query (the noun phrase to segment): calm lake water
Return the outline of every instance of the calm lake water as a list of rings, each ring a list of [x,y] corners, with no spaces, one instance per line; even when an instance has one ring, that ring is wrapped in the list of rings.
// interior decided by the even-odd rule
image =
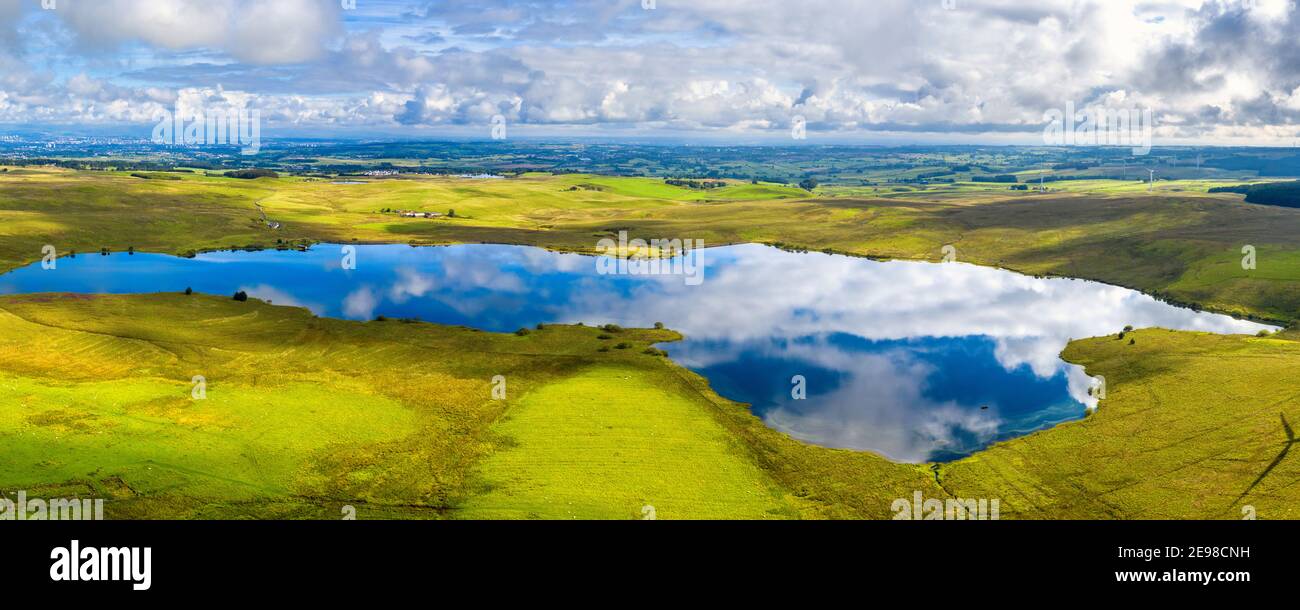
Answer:
[[[1087,394],[1093,380],[1058,356],[1069,340],[1115,333],[1126,325],[1254,334],[1267,326],[1170,306],[1134,291],[1081,280],[1041,279],[972,265],[874,261],[812,253],[797,254],[757,245],[702,250],[703,281],[688,281],[682,276],[610,275],[597,272],[601,259],[524,247],[480,245],[428,248],[393,245],[355,247],[355,269],[344,269],[343,246],[322,245],[306,253],[282,251],[208,253],[192,259],[143,254],[84,255],[59,260],[52,271],[34,265],[0,277],[0,294],[45,292],[130,293],[194,291],[226,295],[239,290],[279,305],[306,307],[318,315],[362,320],[384,315],[505,332],[542,323],[616,324],[645,328],[659,321],[686,334],[687,341],[663,346],[676,361],[706,376],[721,395],[749,404],[770,425],[800,439],[825,446],[875,451],[903,463],[955,459],[1000,441],[1082,417],[1095,400]],[[793,398],[796,375],[805,379],[806,399]]]

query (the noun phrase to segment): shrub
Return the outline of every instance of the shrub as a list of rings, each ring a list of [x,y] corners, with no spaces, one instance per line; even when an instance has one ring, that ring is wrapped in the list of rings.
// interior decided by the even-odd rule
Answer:
[[[631,344],[624,342],[625,343],[620,343],[616,345],[616,349],[623,350],[629,349],[633,346]]]
[[[1014,183],[1018,182],[1018,177],[1014,175],[1004,174],[1004,175],[982,176],[972,176],[971,181],[979,183]]]
[[[617,325],[613,324],[607,324],[601,328],[608,333],[618,333],[623,331],[623,328]]]
[[[380,315],[375,318],[376,323],[377,322],[385,322],[388,320],[386,316]]]
[[[244,170],[234,170],[225,172],[223,175],[229,178],[244,179],[248,180],[262,178],[278,178],[278,174],[274,171],[265,169],[248,169]]]
[[[1300,181],[1293,181],[1289,182],[1276,182],[1253,185],[1244,185],[1229,187],[1220,187],[1208,189],[1210,193],[1237,193],[1246,195],[1244,202],[1294,208],[1300,207]]]
[[[516,335],[522,337],[531,334],[530,330],[526,328],[521,328],[515,332]]]
[[[727,182],[718,180],[702,180],[680,179],[664,179],[666,184],[683,188],[688,188],[698,190],[706,190],[727,187]],[[601,190],[606,189],[597,187]]]
[[[653,327],[657,330],[662,330],[666,327],[665,326],[663,322],[656,322]]]
[[[184,292],[184,294],[188,296],[193,294],[193,291],[191,287],[187,287]]]
[[[245,291],[239,291],[234,294],[233,299],[239,302],[246,302],[249,297]]]

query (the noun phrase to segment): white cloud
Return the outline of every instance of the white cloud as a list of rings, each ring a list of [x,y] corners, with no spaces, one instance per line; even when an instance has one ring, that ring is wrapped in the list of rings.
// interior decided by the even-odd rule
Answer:
[[[353,291],[346,296],[343,302],[343,310],[346,317],[354,319],[367,320],[372,318],[375,310],[379,303],[379,298],[371,287],[364,286]]]
[[[406,267],[400,267],[395,270],[397,277],[389,290],[389,300],[399,304],[404,303],[414,297],[423,297],[435,288],[437,284],[435,278]]]
[[[306,309],[318,316],[324,315],[326,309],[319,304],[304,302],[285,291],[268,284],[259,284],[252,286],[246,286],[239,289],[254,298],[269,302],[274,305],[290,307],[297,307]]]
[[[545,3],[486,0],[475,4],[410,1],[363,4],[358,11],[339,11],[337,2],[322,0],[62,0],[54,18],[74,49],[39,47],[83,68],[98,85],[39,75],[40,52],[0,62],[0,121],[113,122],[136,118],[160,88],[241,91],[255,97],[268,123],[311,127],[484,125],[498,113],[515,125],[574,126],[614,125],[656,129],[784,132],[796,114],[805,117],[812,132],[1037,133],[1045,110],[1073,101],[1078,106],[1117,104],[1152,108],[1161,124],[1157,137],[1255,138],[1251,143],[1289,141],[1300,127],[1300,104],[1294,101],[1300,70],[1300,19],[1284,0],[1261,0],[1249,11],[1237,0],[1046,0],[1029,5],[1015,0],[962,0],[950,11],[937,1],[763,0],[701,0],[642,11],[638,3],[567,0]],[[0,39],[20,21],[29,25],[43,16],[18,12],[14,0],[0,0]],[[111,75],[113,61],[122,64],[120,77]]]
[[[655,311],[657,303],[689,303],[689,307],[675,308],[666,322],[689,337],[745,344],[777,335],[790,338],[844,333],[875,341],[896,341],[919,337],[955,338],[986,335],[995,341],[995,356],[1006,371],[1027,367],[1040,377],[1050,378],[1068,367],[1058,356],[1071,339],[1112,334],[1129,325],[1139,328],[1158,327],[1225,333],[1254,334],[1265,326],[1224,316],[1175,308],[1132,290],[1080,280],[1035,278],[992,268],[962,264],[935,265],[903,261],[869,264],[850,258],[813,253],[796,256],[761,246],[739,246],[747,254],[736,263],[709,270],[709,280],[699,287],[686,286],[677,278],[648,279],[634,290],[634,298],[618,298],[596,283],[579,295],[580,302],[564,308],[573,320],[596,320],[603,316],[628,325],[646,325],[668,314]],[[770,281],[773,269],[785,276],[800,278],[800,291],[789,290],[783,283]],[[815,306],[818,313],[814,318],[800,314]],[[705,263],[719,251],[705,250]],[[816,295],[816,304],[808,302],[809,295]]]
[[[63,19],[81,44],[97,49],[112,48],[125,43],[138,42],[172,51],[196,49],[216,49],[227,53],[236,59],[255,64],[297,63],[321,57],[332,38],[342,32],[339,3],[325,0],[276,0],[272,2],[249,0],[60,0],[55,14]]]

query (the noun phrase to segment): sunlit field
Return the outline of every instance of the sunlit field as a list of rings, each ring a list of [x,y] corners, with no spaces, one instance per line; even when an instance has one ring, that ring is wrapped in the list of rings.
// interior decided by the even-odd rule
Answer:
[[[522,337],[395,321],[360,323],[315,318],[304,310],[197,295],[90,296],[36,295],[0,298],[0,429],[11,457],[0,471],[0,483],[54,496],[71,493],[111,498],[109,518],[338,518],[347,505],[361,518],[643,518],[648,510],[665,519],[742,518],[891,518],[891,502],[920,490],[928,497],[998,497],[1003,518],[1237,518],[1246,503],[1270,518],[1295,518],[1297,465],[1287,461],[1269,466],[1288,441],[1283,422],[1300,420],[1293,386],[1277,382],[1300,365],[1300,344],[1290,336],[1235,337],[1153,330],[1075,342],[1065,356],[1109,380],[1112,393],[1092,417],[1015,440],[942,467],[902,465],[868,453],[817,448],[794,441],[708,389],[703,379],[644,348],[674,336],[670,331],[620,330],[628,349],[610,350],[594,328],[550,326]],[[509,378],[504,400],[493,399],[493,377]],[[195,399],[195,371],[204,372],[205,395]],[[1258,399],[1248,412],[1241,411],[1241,394]]]

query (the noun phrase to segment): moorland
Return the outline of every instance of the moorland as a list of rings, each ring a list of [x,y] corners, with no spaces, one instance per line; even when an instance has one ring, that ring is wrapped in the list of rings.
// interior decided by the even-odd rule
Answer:
[[[676,337],[671,330],[620,330],[627,349],[602,351],[597,328],[552,326],[516,336],[394,321],[355,322],[317,318],[304,310],[180,292],[166,295],[13,295],[0,297],[0,423],[7,453],[0,487],[49,495],[98,494],[112,518],[336,518],[343,505],[356,506],[359,518],[642,518],[650,505],[658,518],[889,518],[891,501],[922,491],[926,497],[1000,498],[1002,518],[1239,518],[1247,504],[1262,518],[1295,518],[1300,466],[1284,454],[1300,415],[1300,392],[1287,376],[1300,362],[1295,330],[1268,336],[1222,336],[1154,329],[1074,341],[1063,356],[1108,379],[1109,394],[1094,415],[941,465],[897,465],[877,455],[809,446],[776,431],[649,346]],[[625,230],[635,237],[701,239],[710,245],[750,242],[860,256],[938,261],[950,245],[963,261],[1038,275],[1078,277],[1131,287],[1176,303],[1291,326],[1300,318],[1300,210],[1246,203],[1241,194],[1208,191],[1256,178],[1163,180],[1154,184],[1101,178],[1038,183],[1044,191],[981,181],[806,185],[721,178],[703,189],[658,178],[531,172],[499,177],[403,174],[342,179],[291,173],[249,180],[193,171],[92,171],[16,164],[0,174],[0,271],[40,261],[45,244],[65,255],[128,250],[186,255],[209,249],[302,248],[320,242],[439,244],[492,242],[591,252],[599,240]],[[200,371],[210,380],[208,401],[191,401],[191,379]],[[512,379],[506,400],[492,400],[491,381],[498,374]],[[1258,252],[1255,270],[1240,265],[1246,245]],[[434,218],[407,218],[401,211],[437,212]]]

